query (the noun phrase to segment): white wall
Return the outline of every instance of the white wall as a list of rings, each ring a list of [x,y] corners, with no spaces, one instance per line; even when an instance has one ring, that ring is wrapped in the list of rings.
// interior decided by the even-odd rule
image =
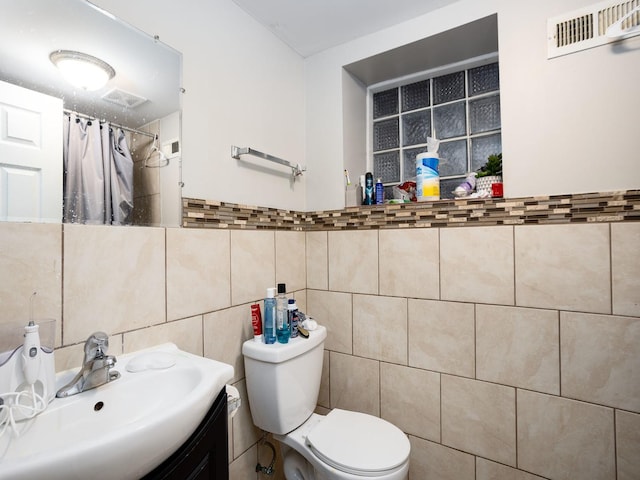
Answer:
[[[573,193],[638,188],[640,184],[640,169],[637,165],[638,152],[633,130],[640,106],[637,87],[640,83],[640,38],[630,39],[616,49],[606,46],[551,60],[546,59],[546,19],[594,3],[590,0],[543,0],[535,2],[514,2],[506,0],[462,0],[450,6],[377,33],[350,42],[306,59],[305,79],[307,144],[306,155],[309,171],[307,194],[307,210],[341,208],[343,204],[342,162],[340,157],[343,150],[342,71],[343,66],[492,14],[498,13],[505,192],[506,196]]]
[[[241,157],[247,162],[231,159],[231,146],[249,147],[304,165],[304,64],[302,58],[249,16],[230,0],[191,0],[185,3],[168,0],[95,0],[96,4],[151,35],[160,35],[160,40],[183,53],[183,83],[186,93],[183,97],[182,150],[184,187],[183,196],[245,204],[303,210],[305,202],[305,176],[291,184],[289,169],[255,157]]]
[[[500,9],[499,16],[502,121],[503,125],[503,151],[508,160],[505,164],[505,193],[511,196],[609,191],[640,188],[640,154],[637,137],[640,106],[640,37],[626,40],[623,45],[607,45],[550,60],[546,58],[545,28],[547,18],[596,3],[592,0],[546,1],[518,3],[517,8],[508,2]]]
[[[344,169],[347,164],[354,180],[360,172],[354,170],[354,152],[363,151],[362,145],[352,147],[353,133],[362,127],[343,123],[357,121],[358,116],[343,111],[343,66],[496,13],[499,31],[505,191],[506,196],[573,193],[639,188],[640,176],[634,127],[640,107],[640,36],[614,48],[606,46],[551,60],[546,59],[546,19],[594,3],[590,0],[542,0],[535,2],[500,0],[466,0],[321,53],[303,60],[229,0],[177,2],[169,0],[96,0],[99,5],[180,50],[184,58],[183,139],[184,196],[282,208],[305,210],[342,208],[344,204]],[[248,146],[307,166],[307,173],[292,186],[285,168],[246,156],[258,169],[252,169],[230,157],[230,145]]]
[[[367,92],[366,87],[346,71],[342,72],[342,88],[344,101],[343,108],[343,122],[344,126],[343,133],[343,150],[344,168],[351,174],[351,181],[354,186],[359,183],[358,173],[361,168],[361,160],[366,156],[366,116]]]

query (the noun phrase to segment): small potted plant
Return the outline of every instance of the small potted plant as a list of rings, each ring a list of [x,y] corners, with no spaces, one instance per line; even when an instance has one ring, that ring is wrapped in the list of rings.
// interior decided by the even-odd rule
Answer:
[[[483,191],[491,193],[491,185],[495,183],[502,183],[502,153],[498,154],[493,154],[488,157],[487,161],[476,173],[476,191],[479,192]]]

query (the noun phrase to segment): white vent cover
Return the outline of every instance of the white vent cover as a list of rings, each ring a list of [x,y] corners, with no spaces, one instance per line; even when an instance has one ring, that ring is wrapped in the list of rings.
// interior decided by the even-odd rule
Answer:
[[[548,19],[547,24],[548,52],[548,58],[552,58],[567,54],[602,45],[640,34],[640,0],[631,0],[623,2],[606,1],[565,14]],[[622,23],[611,28],[618,30],[619,34],[614,36],[611,31],[607,34],[607,29],[618,22]]]
[[[101,98],[107,101],[126,108],[133,109],[146,102],[147,100],[146,98],[115,88],[103,94]]]

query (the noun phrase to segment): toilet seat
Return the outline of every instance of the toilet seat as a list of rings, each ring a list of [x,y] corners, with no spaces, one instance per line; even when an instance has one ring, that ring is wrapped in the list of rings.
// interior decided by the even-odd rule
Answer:
[[[306,438],[306,443],[317,456],[325,463],[343,472],[370,477],[382,476],[402,467],[409,457],[410,445],[408,438],[399,428],[384,420],[374,416],[357,412],[334,409],[325,416],[323,420],[313,427]]]

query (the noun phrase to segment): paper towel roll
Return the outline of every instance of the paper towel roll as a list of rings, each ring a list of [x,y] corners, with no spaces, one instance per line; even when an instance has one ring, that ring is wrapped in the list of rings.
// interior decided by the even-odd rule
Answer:
[[[227,384],[226,386],[228,415],[229,419],[233,418],[239,409],[241,405],[241,400],[240,395],[238,389],[232,386]]]

